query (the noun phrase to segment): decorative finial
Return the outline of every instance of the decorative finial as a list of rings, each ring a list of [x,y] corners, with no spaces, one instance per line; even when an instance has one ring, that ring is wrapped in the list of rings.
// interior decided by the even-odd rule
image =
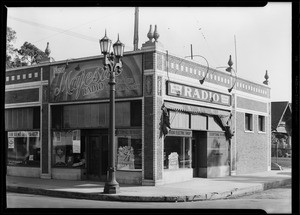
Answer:
[[[153,42],[152,41],[153,38],[152,25],[150,25],[150,28],[148,33],[147,36],[149,39],[149,41]]]
[[[263,83],[263,84],[268,85],[268,78],[269,80],[268,72],[267,69],[264,77],[266,79]]]
[[[45,54],[47,55],[48,58],[50,55],[51,51],[49,47],[49,42],[47,42],[47,46],[45,50]]]
[[[231,54],[228,62],[229,67],[232,67],[233,63],[231,59]]]
[[[157,25],[155,25],[154,35],[153,36],[155,40],[156,41],[157,41],[160,35],[159,34],[157,31]]]

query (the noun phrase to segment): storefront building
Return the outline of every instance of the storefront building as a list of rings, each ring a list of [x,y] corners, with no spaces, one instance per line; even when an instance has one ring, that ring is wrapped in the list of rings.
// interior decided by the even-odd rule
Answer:
[[[235,79],[228,73],[210,68],[207,74],[207,68],[195,62],[168,54],[159,42],[150,38],[139,50],[125,53],[123,59],[123,72],[116,77],[116,155],[117,181],[122,184],[155,185],[189,180],[195,177],[217,177],[270,170],[271,162],[271,129],[270,90],[268,86],[247,81],[238,77],[233,91],[228,94],[228,90],[232,85]],[[108,75],[103,69],[101,56],[48,63],[14,69],[6,70],[5,105],[5,132],[7,148],[7,175],[74,180],[106,180],[109,156],[108,138],[109,114],[109,94]],[[198,81],[207,75],[203,85]]]

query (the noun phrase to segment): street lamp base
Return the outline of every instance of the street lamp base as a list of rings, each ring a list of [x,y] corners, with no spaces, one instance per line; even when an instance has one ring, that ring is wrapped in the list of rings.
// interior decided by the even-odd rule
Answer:
[[[114,184],[108,183],[106,183],[104,187],[104,193],[109,194],[116,194],[120,192],[119,185],[118,183]]]

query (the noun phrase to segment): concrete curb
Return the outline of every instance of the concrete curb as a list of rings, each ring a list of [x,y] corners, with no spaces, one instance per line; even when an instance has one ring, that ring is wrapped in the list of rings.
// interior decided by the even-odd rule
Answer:
[[[202,201],[222,199],[229,199],[247,195],[251,194],[265,190],[275,188],[291,183],[291,178],[287,179],[283,179],[270,182],[261,183],[261,184],[245,188],[240,189],[236,188],[232,190],[220,193],[214,192],[205,193],[197,195],[185,195],[175,196],[177,195],[169,196],[135,196],[115,194],[105,194],[101,192],[97,193],[85,193],[64,191],[60,191],[51,189],[33,188],[15,185],[8,185],[6,188],[8,192],[24,193],[29,194],[42,195],[54,197],[70,198],[81,199],[98,200],[105,201],[114,201],[137,202],[185,202]]]

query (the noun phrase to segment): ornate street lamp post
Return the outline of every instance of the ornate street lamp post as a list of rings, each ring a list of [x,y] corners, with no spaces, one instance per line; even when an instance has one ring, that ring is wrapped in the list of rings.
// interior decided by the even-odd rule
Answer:
[[[119,34],[117,42],[113,44],[113,53],[110,53],[111,44],[111,40],[106,36],[106,30],[105,35],[100,41],[100,47],[101,51],[104,56],[104,62],[103,60],[104,67],[104,71],[109,71],[110,98],[110,102],[109,125],[109,134],[110,154],[108,174],[108,178],[105,184],[104,193],[111,194],[115,194],[119,192],[119,185],[116,179],[116,167],[115,162],[116,158],[115,141],[115,84],[116,86],[115,76],[121,73],[122,69],[122,64],[121,59],[123,55],[124,49],[124,45],[119,40]]]

